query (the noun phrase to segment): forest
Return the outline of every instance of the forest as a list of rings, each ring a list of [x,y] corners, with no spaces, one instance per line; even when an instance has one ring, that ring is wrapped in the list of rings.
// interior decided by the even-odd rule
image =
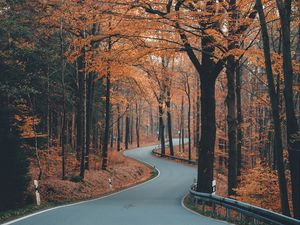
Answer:
[[[213,193],[212,182],[217,181],[217,195],[231,198],[300,219],[300,10],[300,5],[298,0],[85,0],[1,0],[0,5],[0,152],[0,212],[19,209],[35,203],[33,180],[39,181],[42,203],[61,203],[88,199],[102,195],[110,189],[104,185],[112,178],[116,189],[120,189],[147,180],[153,172],[151,168],[123,155],[124,150],[159,144],[159,151],[162,156],[174,156],[196,161],[197,192]]]

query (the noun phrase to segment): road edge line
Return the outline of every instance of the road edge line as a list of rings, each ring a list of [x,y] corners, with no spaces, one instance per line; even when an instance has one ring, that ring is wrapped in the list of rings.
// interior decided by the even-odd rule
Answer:
[[[99,197],[94,199],[86,200],[74,203],[58,206],[51,208],[39,211],[32,214],[27,215],[11,221],[1,224],[2,225],[9,225],[26,219],[40,214],[58,209],[69,207],[81,204],[92,202],[106,198],[110,197],[115,195],[135,188],[146,184],[153,181],[158,178],[159,178],[161,173],[159,169],[155,167],[158,173],[157,176],[153,177],[153,178],[139,184],[129,187],[113,193]],[[153,168],[156,166],[149,163],[142,160],[137,160],[148,165]],[[150,147],[155,147],[153,146],[147,146]],[[128,156],[127,156],[125,157],[132,158]]]

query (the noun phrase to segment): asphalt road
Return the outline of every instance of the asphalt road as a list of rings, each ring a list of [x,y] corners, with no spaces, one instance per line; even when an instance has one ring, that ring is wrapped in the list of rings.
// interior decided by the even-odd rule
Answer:
[[[155,157],[151,155],[151,150],[155,147],[145,147],[132,150],[125,152],[126,155],[136,159],[141,160],[155,166],[160,172],[159,176],[148,182],[106,197],[90,201],[75,204],[67,206],[60,207],[14,221],[5,224],[24,225],[209,225],[226,224],[225,222],[219,221],[195,214],[182,207],[181,202],[196,174],[195,168]]]

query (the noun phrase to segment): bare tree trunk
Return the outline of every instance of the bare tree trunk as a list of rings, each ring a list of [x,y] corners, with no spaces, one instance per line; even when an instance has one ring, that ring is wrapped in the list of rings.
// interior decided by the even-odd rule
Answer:
[[[85,168],[88,169],[89,169],[89,157],[90,151],[91,133],[92,122],[93,110],[93,105],[94,87],[94,81],[93,83],[94,78],[94,74],[91,74],[91,73],[87,75],[87,105],[86,132],[86,143],[85,164]]]
[[[130,119],[128,115],[126,115],[125,130],[125,147],[126,151],[129,147],[128,144],[129,146],[129,137],[130,133],[129,135],[130,129]]]
[[[242,82],[241,84],[242,69],[240,65],[237,65],[236,70],[236,95],[237,103],[236,101],[237,113],[237,159],[237,176],[239,176],[241,175],[242,163],[242,154],[243,136],[243,132],[241,127],[243,120],[242,110],[241,95],[241,88]]]
[[[132,110],[131,109],[131,115],[130,124],[130,128],[129,143],[132,144],[133,144],[133,130],[134,124],[133,126],[134,122]]]
[[[184,97],[182,96],[181,112],[181,136],[182,142],[181,140],[182,144],[182,152],[185,152],[185,141],[184,143],[185,135],[185,131],[184,118],[185,120],[184,115]]]
[[[163,119],[163,115],[164,113],[162,103],[160,103],[159,106],[159,133],[161,145],[161,153],[163,157],[165,154],[165,142],[164,131],[165,127]],[[159,101],[162,102],[162,101],[163,100]]]
[[[189,80],[187,76],[186,85],[186,92],[188,100],[188,119],[187,117],[188,121],[188,142],[189,140],[188,147],[188,159],[191,160],[191,94]]]
[[[76,150],[76,156],[77,160],[80,160],[83,146],[83,101],[84,77],[84,73],[81,71],[85,68],[85,64],[84,53],[82,53],[78,60],[77,70],[78,80],[78,95],[77,108],[76,106],[77,112],[77,117],[76,121],[77,127],[77,136],[76,141],[77,139]],[[83,171],[79,172],[84,175]]]
[[[136,101],[136,125],[135,123],[136,127],[136,137],[137,147],[140,147],[140,139],[139,126],[140,124],[139,119],[139,115],[138,104]]]
[[[75,139],[76,133],[76,118],[75,107],[73,107],[72,112],[71,130],[71,144],[73,151],[76,147],[76,137]]]
[[[291,49],[291,31],[290,27],[291,23],[291,1],[287,0],[276,0],[277,6],[279,12],[281,24],[282,36],[283,69],[284,73],[284,94],[286,111],[287,125],[287,129],[289,160],[291,174],[292,192],[292,197],[294,217],[300,220],[300,188],[299,190],[300,182],[300,148],[299,127],[295,112],[294,103],[293,97],[294,97],[293,85],[294,77],[294,73],[292,64]]]
[[[120,107],[118,103],[117,108],[118,117],[117,120],[117,150],[120,151],[121,149],[121,124],[120,122],[121,118]]]
[[[111,117],[110,122],[111,120],[110,131],[110,147],[113,148],[114,142],[114,117],[113,112],[111,107]]]
[[[80,137],[80,145],[81,153],[80,172],[80,176],[82,180],[84,179],[85,171],[85,162],[86,142],[86,118],[87,104],[86,99],[87,95],[86,82],[87,76],[86,72],[86,68],[85,49],[83,49],[83,52],[80,60],[80,64],[79,69],[84,72],[80,72],[79,77],[79,84],[80,82],[79,89],[80,95],[80,101],[78,101],[82,104],[78,107],[80,107],[80,117],[81,115],[80,122],[80,129],[82,129],[78,132],[81,132]]]
[[[110,121],[110,82],[110,74],[108,74],[106,78],[107,81],[106,86],[106,101],[105,112],[106,110],[105,117],[105,128],[103,144],[102,151],[102,170],[106,170],[107,169],[108,157],[107,159],[108,153],[108,145],[109,139]]]
[[[171,98],[170,91],[168,88],[167,93],[166,105],[167,107],[167,117],[168,131],[169,145],[170,151],[170,155],[173,156],[174,156],[173,138],[172,135],[172,126],[171,109]]]
[[[150,129],[151,135],[154,135],[154,127],[153,116],[152,107],[150,104]]]
[[[196,98],[197,96],[196,103],[196,134],[195,132],[196,147],[198,149],[199,148],[199,144],[200,130],[200,81],[198,76],[197,78],[197,93]],[[197,151],[197,155],[198,155],[198,151]]]
[[[256,0],[257,11],[258,11],[262,33],[263,45],[265,58],[266,72],[267,76],[269,93],[271,102],[273,121],[274,125],[275,137],[275,143],[274,147],[276,148],[276,160],[278,175],[280,192],[281,206],[282,213],[285,215],[290,216],[290,213],[288,200],[287,185],[285,176],[285,172],[283,158],[283,147],[282,143],[281,130],[279,110],[279,106],[278,99],[276,95],[272,66],[270,50],[269,41],[269,36],[266,22],[262,4],[261,0]]]
[[[66,178],[65,177],[65,156],[66,128],[66,119],[65,92],[65,71],[64,52],[64,46],[63,27],[63,18],[61,18],[60,29],[60,46],[61,66],[61,77],[62,93],[63,101],[62,106],[63,110],[63,114],[61,130],[61,145],[62,149],[61,153],[62,161],[62,179]],[[62,4],[63,4],[63,0],[62,0]]]

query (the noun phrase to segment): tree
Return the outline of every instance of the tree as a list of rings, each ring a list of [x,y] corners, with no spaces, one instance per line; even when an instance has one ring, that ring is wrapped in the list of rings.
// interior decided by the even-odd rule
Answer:
[[[272,68],[271,55],[270,51],[269,36],[267,28],[267,25],[263,8],[261,0],[256,0],[256,7],[259,15],[260,23],[262,31],[262,35],[264,50],[265,61],[267,78],[268,82],[268,88],[271,102],[273,121],[274,125],[275,137],[275,145],[274,145],[276,156],[276,165],[278,173],[279,185],[280,191],[281,207],[282,213],[290,217],[290,213],[288,201],[287,184],[286,180],[285,173],[283,158],[283,147],[281,134],[281,130],[279,110],[279,104],[275,88],[273,71]]]
[[[299,188],[300,184],[300,148],[299,127],[295,112],[294,101],[294,94],[293,88],[294,76],[294,72],[291,53],[291,23],[292,1],[288,0],[276,0],[277,8],[278,9],[281,26],[282,36],[282,47],[283,63],[284,85],[284,93],[286,112],[285,110],[287,121],[287,136],[289,157],[290,169],[291,173],[292,191],[292,196],[294,216],[295,218],[300,219],[300,192]]]
[[[1,93],[0,114],[0,144],[1,148],[0,169],[0,178],[3,182],[0,188],[0,209],[3,210],[12,209],[20,206],[24,203],[25,197],[25,193],[30,179],[27,174],[28,172],[29,163],[21,146],[19,132],[15,126],[16,122],[14,118],[14,114],[9,107],[7,100],[7,96],[3,96],[3,93]]]

